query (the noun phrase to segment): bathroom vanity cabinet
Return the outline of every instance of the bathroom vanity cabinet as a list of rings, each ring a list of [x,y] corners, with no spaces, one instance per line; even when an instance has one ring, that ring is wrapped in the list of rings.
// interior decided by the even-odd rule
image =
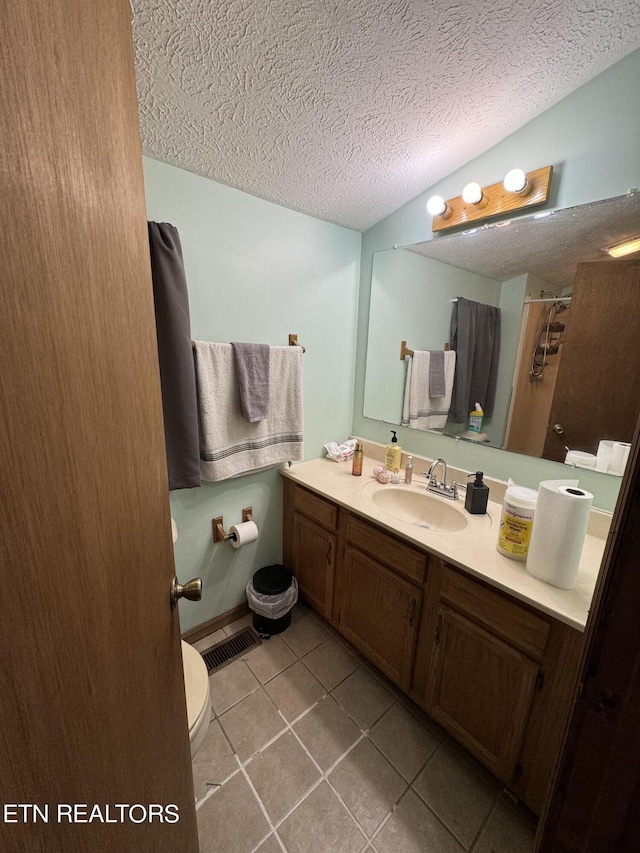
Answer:
[[[421,549],[412,546],[393,533],[285,478],[284,483],[284,560],[298,579],[301,596],[372,662],[537,813],[541,813],[571,704],[584,635],[579,631],[489,585]]]

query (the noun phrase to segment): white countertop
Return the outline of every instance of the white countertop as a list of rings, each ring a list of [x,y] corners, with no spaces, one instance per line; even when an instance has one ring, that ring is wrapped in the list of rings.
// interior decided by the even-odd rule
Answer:
[[[600,534],[588,533],[585,540],[575,588],[568,590],[559,589],[535,578],[526,571],[524,563],[510,559],[497,551],[496,546],[502,503],[489,501],[486,515],[470,515],[464,509],[464,500],[454,502],[434,495],[433,500],[455,507],[468,523],[464,529],[453,532],[429,529],[394,518],[379,508],[373,497],[378,490],[401,489],[425,493],[425,481],[415,470],[413,485],[382,485],[372,475],[373,467],[380,464],[377,459],[365,456],[362,477],[351,476],[351,462],[339,463],[327,458],[295,464],[290,468],[281,470],[282,475],[390,531],[414,545],[422,548],[495,587],[579,630],[584,630],[606,543],[607,515],[595,510],[600,523],[590,524],[590,529]]]

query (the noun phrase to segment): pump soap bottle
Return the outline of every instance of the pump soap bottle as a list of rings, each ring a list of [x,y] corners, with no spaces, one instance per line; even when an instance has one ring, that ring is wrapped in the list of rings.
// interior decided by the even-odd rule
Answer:
[[[397,438],[396,431],[392,431],[392,438],[390,443],[386,445],[385,462],[385,468],[391,472],[398,471],[400,470],[402,451]]]
[[[483,481],[483,472],[477,471],[475,475],[471,474],[470,477],[475,476],[475,480],[467,486],[465,501],[465,510],[471,514],[486,514],[489,492],[489,488]]]

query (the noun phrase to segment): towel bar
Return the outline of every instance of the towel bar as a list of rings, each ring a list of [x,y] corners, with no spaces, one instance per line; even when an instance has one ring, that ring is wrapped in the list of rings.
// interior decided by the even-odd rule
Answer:
[[[306,351],[305,347],[301,345],[298,341],[296,334],[289,334],[289,339],[288,346],[297,346],[301,347],[303,353],[307,352]],[[192,350],[195,351],[196,345],[195,341],[191,341]]]
[[[413,357],[415,351],[409,348],[408,348],[405,341],[401,341],[400,356],[400,360],[404,361],[406,356]],[[450,351],[450,343],[445,343],[443,347],[444,351]]]

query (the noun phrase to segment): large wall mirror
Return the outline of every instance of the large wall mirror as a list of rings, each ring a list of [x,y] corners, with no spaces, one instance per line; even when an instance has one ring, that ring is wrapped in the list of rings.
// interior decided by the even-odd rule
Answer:
[[[397,424],[402,422],[408,360],[399,359],[402,340],[413,350],[441,350],[449,345],[453,306],[458,297],[500,308],[500,346],[495,401],[491,417],[484,420],[482,440],[487,446],[563,462],[569,450],[589,468],[596,456],[599,470],[621,474],[606,454],[614,444],[619,461],[619,445],[631,442],[640,407],[640,338],[636,327],[640,313],[640,251],[615,261],[603,249],[640,235],[640,193],[630,191],[627,195],[572,208],[544,212],[374,254],[364,398],[364,416]],[[467,438],[467,424],[447,422],[439,433]]]

